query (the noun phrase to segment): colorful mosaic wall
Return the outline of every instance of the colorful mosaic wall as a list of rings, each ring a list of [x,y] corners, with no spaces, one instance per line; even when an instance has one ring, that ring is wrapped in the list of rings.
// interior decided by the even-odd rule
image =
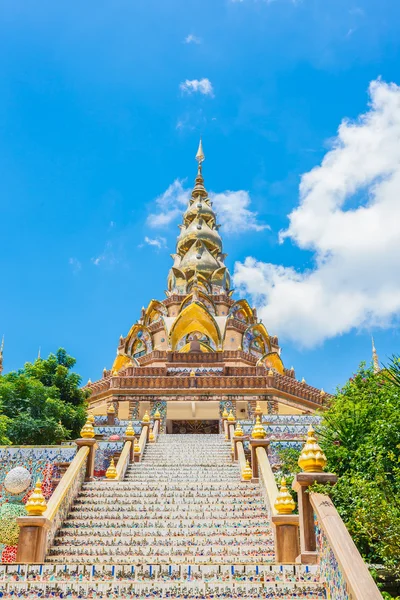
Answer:
[[[98,441],[98,447],[95,454],[94,475],[96,477],[103,477],[110,463],[111,458],[122,451],[124,443],[123,441]]]
[[[321,583],[325,583],[326,593],[327,600],[352,600],[353,596],[349,593],[344,576],[322,527],[319,524],[316,515],[314,515],[317,544],[317,550],[320,556],[320,571]]]
[[[33,447],[0,447],[0,560],[4,563],[14,562],[16,558],[17,544],[19,530],[15,519],[21,515],[26,514],[24,506],[31,494],[38,479],[42,480],[42,491],[47,500],[53,492],[52,479],[58,476],[58,468],[55,463],[64,462],[71,462],[77,452],[74,444],[69,446]],[[7,473],[18,467],[26,468],[27,484],[21,493],[12,493],[6,489],[4,483]]]

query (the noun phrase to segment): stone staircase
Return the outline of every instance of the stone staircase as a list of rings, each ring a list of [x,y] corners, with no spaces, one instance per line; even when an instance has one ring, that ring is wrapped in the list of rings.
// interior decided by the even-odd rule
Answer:
[[[19,566],[18,578],[2,586],[4,596],[70,598],[192,598],[198,600],[213,598],[325,598],[325,593],[318,582],[318,567],[274,565],[273,537],[268,513],[258,484],[241,482],[238,465],[231,463],[229,444],[220,435],[161,435],[156,444],[147,445],[143,461],[129,466],[124,482],[100,480],[85,483],[66,520],[57,535],[44,565]]]

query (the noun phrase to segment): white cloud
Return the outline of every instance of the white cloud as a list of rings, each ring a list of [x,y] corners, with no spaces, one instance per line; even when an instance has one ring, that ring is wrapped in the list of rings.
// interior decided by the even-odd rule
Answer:
[[[218,219],[221,223],[225,232],[230,233],[235,233],[247,231],[261,231],[269,228],[268,225],[257,222],[257,213],[249,210],[251,201],[249,193],[243,190],[233,191],[228,191],[220,193],[211,193],[210,196],[217,214]]]
[[[184,41],[186,44],[190,44],[192,43],[197,44],[201,44],[202,42],[201,38],[193,34],[188,34],[190,35],[187,35]]]
[[[147,223],[152,227],[161,227],[169,225],[174,220],[182,213],[182,210],[188,200],[188,191],[183,188],[184,180],[176,179],[167,189],[164,193],[159,196],[155,201],[158,211],[158,212],[150,214],[147,219]]]
[[[368,111],[353,122],[344,120],[339,127],[337,135],[321,164],[301,177],[299,206],[289,215],[289,228],[280,235],[281,241],[288,238],[301,249],[312,250],[316,264],[312,269],[299,272],[291,268],[258,261],[250,257],[235,265],[234,284],[252,297],[266,326],[301,345],[310,347],[330,338],[357,328],[390,326],[400,314],[400,204],[399,200],[400,180],[400,87],[374,80],[370,85],[370,105]]]
[[[102,253],[96,257],[92,257],[91,261],[95,266],[99,266],[103,264],[105,266],[111,267],[118,263],[118,260],[115,254],[112,242],[108,240],[105,245],[104,249]]]
[[[166,248],[166,239],[163,237],[150,238],[147,236],[145,236],[144,240],[146,244],[156,247],[158,249]]]
[[[229,233],[235,233],[247,231],[261,231],[269,227],[257,221],[257,214],[249,209],[251,200],[248,192],[243,190],[233,191],[228,191],[217,193],[210,192],[210,196],[217,214],[218,222],[221,223],[224,232]],[[147,223],[152,227],[164,227],[170,225],[171,222],[181,217],[190,197],[190,190],[184,188],[182,180],[176,179],[163,194],[158,197],[155,201],[159,212],[153,213],[148,216]]]
[[[80,261],[74,257],[70,257],[68,262],[71,267],[74,274],[76,274],[81,271],[82,267],[82,265]]]
[[[213,97],[214,93],[212,84],[208,78],[204,78],[199,80],[196,79],[192,80],[186,80],[180,84],[180,90],[184,93],[190,94],[195,93],[199,93],[203,95],[207,95]]]

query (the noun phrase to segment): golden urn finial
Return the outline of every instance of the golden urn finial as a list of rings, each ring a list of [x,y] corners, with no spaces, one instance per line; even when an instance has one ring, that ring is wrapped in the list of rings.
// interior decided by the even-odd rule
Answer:
[[[146,410],[142,420],[145,423],[149,423],[150,421],[150,417],[147,410]]]
[[[261,420],[259,415],[257,415],[255,424],[251,434],[252,439],[263,439],[265,438],[267,434],[262,424],[261,425]]]
[[[25,508],[28,514],[34,516],[39,516],[43,514],[47,508],[47,504],[45,499],[42,493],[42,488],[41,481],[37,480],[34,491],[29,498],[25,505]]]
[[[109,479],[115,479],[117,476],[117,472],[115,467],[114,460],[115,459],[111,458],[110,464],[106,472],[106,478]]]
[[[230,422],[234,422],[235,420],[235,415],[234,417],[233,413],[231,409],[227,418],[227,420]]]
[[[80,432],[81,438],[87,439],[94,438],[95,436],[95,432],[92,423],[88,417],[86,422]]]
[[[238,420],[236,427],[234,431],[234,437],[240,437],[244,436],[244,433],[241,426],[240,422]]]
[[[132,421],[130,421],[127,428],[126,427],[125,436],[129,437],[133,437],[135,436],[135,432],[132,423]]]
[[[274,504],[274,506],[278,514],[291,514],[295,508],[295,503],[286,485],[286,479],[282,476],[280,490]]]
[[[160,419],[161,417],[161,415],[158,409],[157,409],[155,413],[154,414],[154,419]]]
[[[322,472],[327,462],[326,457],[319,445],[314,434],[316,434],[311,424],[308,431],[307,439],[298,460],[299,467],[305,472],[310,472],[317,473]]]
[[[95,421],[95,418],[93,414],[89,414],[87,417],[87,421],[91,423],[93,425]]]
[[[261,407],[259,403],[259,401],[257,401],[255,411],[255,415],[262,415],[262,411]]]
[[[136,438],[134,440],[134,453],[139,453],[141,452],[139,443],[138,442]]]
[[[108,408],[107,409],[107,414],[115,414],[115,408],[114,404],[110,404]]]
[[[248,460],[246,460],[246,465],[244,469],[242,471],[242,479],[246,480],[247,481],[251,480],[253,476],[252,469],[250,465]]]
[[[227,419],[228,417],[228,413],[226,409],[225,407],[222,413],[222,418]]]
[[[155,437],[154,432],[152,427],[150,427],[149,437],[149,441],[152,442],[156,441],[155,440]]]

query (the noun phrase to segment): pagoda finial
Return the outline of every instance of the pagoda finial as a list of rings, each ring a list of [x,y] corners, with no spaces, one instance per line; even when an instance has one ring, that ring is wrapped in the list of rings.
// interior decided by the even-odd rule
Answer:
[[[205,160],[205,156],[203,150],[202,143],[202,139],[200,136],[200,139],[197,153],[195,159],[196,157],[196,161],[199,163],[199,167],[204,160]]]
[[[379,372],[381,369],[380,370],[379,360],[375,346],[374,342],[374,338],[372,336],[372,350],[373,366],[373,370],[375,374]]]

